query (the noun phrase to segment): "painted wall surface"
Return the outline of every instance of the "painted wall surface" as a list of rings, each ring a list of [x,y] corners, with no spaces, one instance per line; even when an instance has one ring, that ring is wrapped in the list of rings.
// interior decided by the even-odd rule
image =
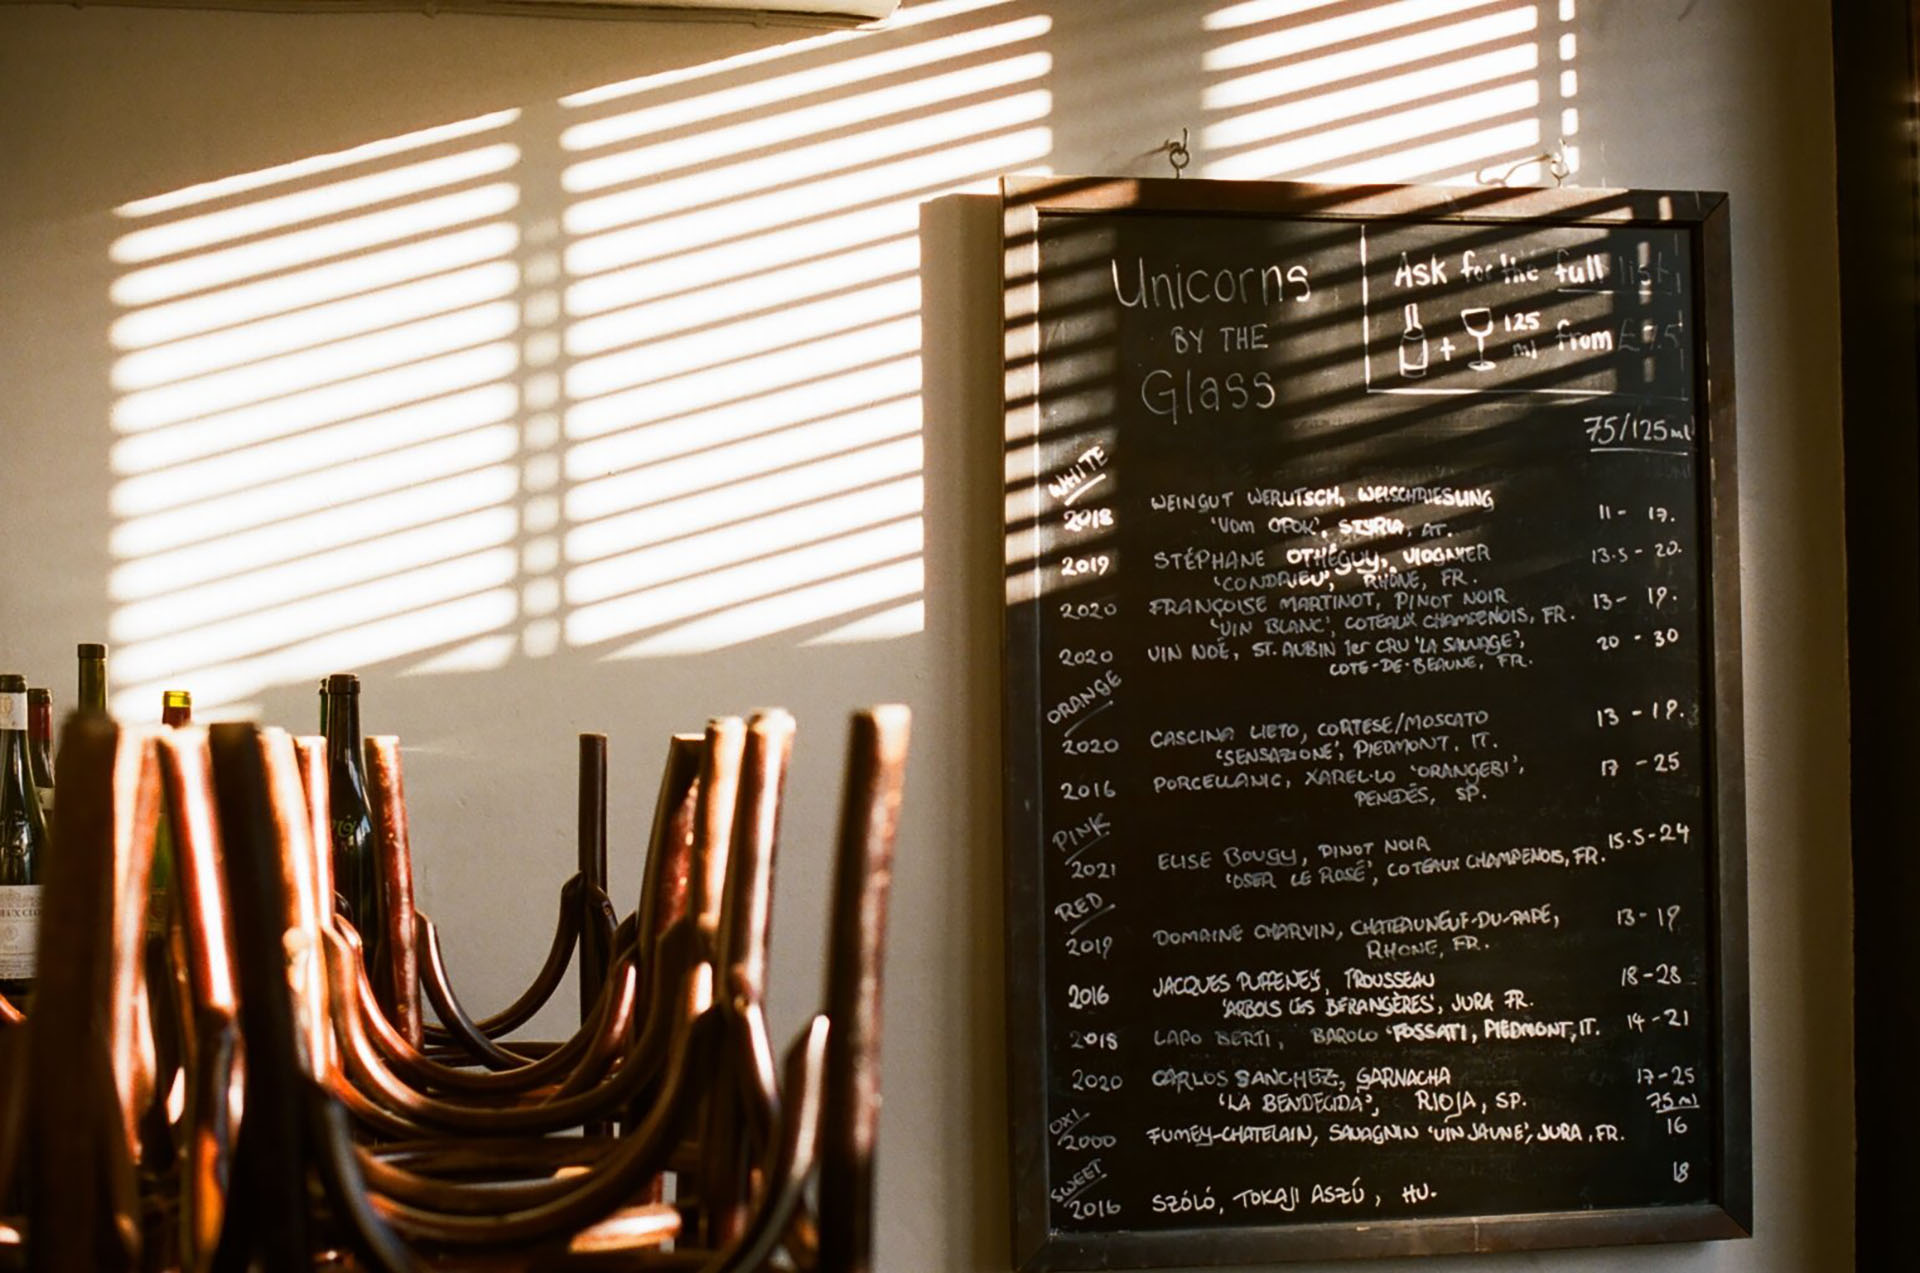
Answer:
[[[1740,1244],[1456,1260],[1469,1269],[1833,1270],[1851,1263],[1850,980],[1831,78],[1825,6],[1792,0],[910,0],[885,29],[851,34],[737,24],[207,13],[7,6],[0,15],[0,662],[71,699],[73,642],[110,640],[122,715],[154,719],[161,686],[192,687],[203,718],[247,714],[310,729],[317,675],[359,669],[367,728],[406,740],[419,887],[472,1007],[500,1006],[537,966],[572,852],[574,732],[612,735],[616,892],[630,899],[665,735],[716,714],[781,703],[802,723],[778,886],[774,1025],[784,1035],[816,1001],[826,853],[846,710],[898,698],[918,713],[889,950],[878,1258],[890,1273],[1001,1268],[1006,1253],[997,830],[998,288],[992,179],[1005,171],[1166,174],[1161,143],[1188,127],[1198,176],[1467,181],[1567,143],[1581,183],[1731,192],[1739,369],[1758,1235]]]

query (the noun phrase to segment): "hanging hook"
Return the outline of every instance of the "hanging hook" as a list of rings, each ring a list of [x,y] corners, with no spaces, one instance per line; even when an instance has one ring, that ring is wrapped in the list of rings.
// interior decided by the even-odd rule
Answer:
[[[1191,156],[1188,145],[1189,129],[1183,126],[1179,140],[1168,139],[1159,149],[1166,153],[1176,181],[1182,176],[1183,169],[1190,163]]]
[[[1556,188],[1561,187],[1572,171],[1565,157],[1566,145],[1563,138],[1556,149],[1522,159],[1511,164],[1500,175],[1491,177],[1486,174],[1495,165],[1485,165],[1476,171],[1476,183],[1487,186],[1511,186],[1514,177],[1521,169],[1537,164],[1545,164],[1547,173],[1552,177]]]
[[[1560,188],[1571,173],[1571,167],[1566,157],[1567,149],[1565,139],[1561,138],[1548,163],[1548,172],[1553,177],[1555,187]]]

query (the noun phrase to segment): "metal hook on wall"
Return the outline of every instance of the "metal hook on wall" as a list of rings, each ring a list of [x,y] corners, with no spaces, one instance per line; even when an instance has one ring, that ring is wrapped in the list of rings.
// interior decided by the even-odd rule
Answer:
[[[1183,170],[1192,161],[1188,145],[1189,129],[1183,126],[1179,140],[1168,139],[1155,153],[1165,153],[1172,168],[1176,180],[1182,176]]]
[[[1488,171],[1495,165],[1486,165],[1476,171],[1476,183],[1485,186],[1507,186],[1512,184],[1515,174],[1527,167],[1537,164],[1544,164],[1556,187],[1561,187],[1572,171],[1566,157],[1566,144],[1563,138],[1555,150],[1541,153],[1514,162],[1497,176],[1489,176]]]

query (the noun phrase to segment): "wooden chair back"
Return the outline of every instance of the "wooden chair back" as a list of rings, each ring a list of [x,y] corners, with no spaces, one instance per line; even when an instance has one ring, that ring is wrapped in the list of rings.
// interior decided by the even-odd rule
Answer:
[[[633,938],[642,968],[647,967],[659,937],[686,911],[691,890],[693,832],[705,738],[701,733],[671,735],[656,800],[646,859],[643,867],[641,895],[633,917]]]
[[[828,936],[825,1008],[804,1027],[788,1051],[783,1073],[778,1134],[758,1174],[756,1199],[729,1242],[686,1254],[699,1273],[763,1273],[796,1268],[806,1273],[867,1273],[871,1269],[873,1164],[880,1106],[880,1014],[886,911],[905,770],[910,716],[905,706],[886,705],[855,714],[850,731],[843,797],[838,824]],[[817,1204],[808,1214],[809,1181],[818,1173]]]
[[[109,1273],[139,1268],[145,1243],[137,1176],[140,1119],[152,1097],[151,1056],[142,1057],[134,997],[144,994],[144,915],[161,787],[150,733],[122,729],[104,715],[76,714],[63,728],[58,771],[62,807],[44,869],[36,985],[26,1059],[27,1109],[28,1267],[47,1271],[86,1269]]]
[[[375,735],[365,738],[363,748],[375,837],[377,875],[383,892],[387,958],[384,967],[368,969],[371,976],[385,978],[375,986],[378,1002],[390,1006],[390,1021],[417,1048],[424,1039],[410,842],[399,739],[391,735]]]
[[[341,1068],[318,1076],[357,1116],[376,1129],[403,1137],[433,1130],[458,1134],[521,1133],[579,1125],[581,1112],[589,1126],[621,1110],[628,1098],[646,1093],[650,1075],[666,1061],[661,1049],[712,1002],[712,949],[725,913],[724,896],[712,905],[715,920],[701,924],[692,908],[698,890],[690,890],[690,912],[661,940],[647,995],[639,996],[638,969],[629,965],[620,975],[618,1013],[596,1022],[595,1042],[566,1067],[546,1071],[559,1083],[531,1100],[509,1079],[501,1084],[473,1082],[434,1070],[434,1063],[381,1032],[383,1022],[356,987],[353,953],[328,934],[329,971]],[[717,831],[732,831],[747,730],[736,718],[713,721],[702,744],[700,789],[705,798],[696,798],[689,858],[689,877],[696,882],[728,860],[729,844]],[[580,1035],[541,1060],[566,1057]],[[762,917],[770,911],[763,898],[756,909]],[[764,764],[758,778],[764,786],[770,772]],[[749,859],[766,853],[755,842]],[[763,813],[759,823],[770,828],[773,820]],[[741,935],[743,950],[755,944]]]
[[[504,1049],[496,1042],[530,1021],[557,989],[570,959],[577,964],[581,1022],[585,1026],[602,994],[611,960],[618,952],[618,925],[607,892],[607,740],[603,734],[582,733],[579,739],[577,834],[578,871],[562,885],[559,914],[546,959],[532,982],[505,1010],[476,1020],[468,1013],[453,990],[434,924],[412,902],[410,859],[398,742],[382,737],[368,740],[367,765],[370,787],[395,793],[376,814],[377,825],[401,830],[391,849],[396,864],[405,857],[409,876],[404,887],[394,878],[396,904],[389,913],[411,915],[409,933],[393,932],[391,945],[399,954],[394,964],[411,969],[407,1010],[419,1015],[421,995],[431,1002],[440,1021],[427,1023],[421,1014],[419,1031],[401,1031],[417,1051],[425,1044],[442,1051],[451,1050],[499,1071],[524,1066],[526,1058]]]
[[[742,755],[742,767],[726,865],[724,899],[716,939],[716,964],[729,980],[728,990],[757,1002],[765,1000],[773,875],[783,799],[796,728],[794,718],[781,709],[756,714],[749,723]]]
[[[335,914],[335,890],[331,850],[330,781],[326,739],[319,734],[293,737],[294,764],[299,774],[307,830],[303,841],[309,847],[308,864],[312,873],[312,886],[299,900],[309,909],[303,925],[318,933],[331,924]],[[338,1063],[338,1045],[331,1031],[319,1032],[307,1030],[308,1047],[316,1049],[316,1070],[329,1073]]]
[[[635,1133],[614,1146],[605,1169],[582,1177],[577,1190],[558,1190],[536,1205],[503,1214],[437,1215],[367,1192],[362,1151],[350,1139],[331,1076],[316,1069],[302,1018],[310,911],[304,804],[288,741],[275,731],[231,733],[216,739],[222,811],[237,907],[266,919],[234,926],[244,967],[255,966],[260,995],[250,998],[246,1024],[250,1046],[258,1038],[258,1066],[249,1066],[249,1144],[267,1181],[255,1194],[262,1202],[316,1182],[325,1188],[333,1213],[363,1266],[391,1270],[418,1268],[418,1262],[397,1239],[398,1232],[445,1243],[516,1248],[559,1240],[608,1214],[657,1168],[679,1136],[711,1067],[718,1020],[712,1010],[696,1014],[687,1023],[662,1077],[659,1096]],[[251,1235],[233,1246],[237,1255],[269,1269],[302,1267],[298,1251],[313,1234],[267,1234],[256,1224]],[[274,1133],[285,1164],[271,1171],[263,1155]],[[264,1130],[254,1136],[253,1100],[270,1102]]]
[[[279,732],[224,726],[215,728],[212,748],[240,986],[250,1064],[233,1209],[273,1222],[229,1224],[224,1267],[298,1268],[311,1260],[305,1211],[316,1169],[365,1266],[393,1271],[420,1267],[388,1226],[405,1212],[366,1194],[341,1107],[326,1098],[332,1051],[316,1035],[315,1004],[324,1016],[327,994],[315,938],[324,923],[323,866],[299,760],[291,741]],[[853,723],[835,853],[824,1006],[791,1051],[777,1131],[758,1175],[744,1178],[756,1201],[742,1209],[742,1193],[693,1178],[734,1214],[706,1263],[707,1273],[748,1273],[767,1268],[771,1252],[785,1246],[803,1268],[830,1273],[866,1273],[870,1267],[873,1158],[878,1115],[881,970],[886,905],[906,757],[907,709],[890,706],[857,715]],[[732,1003],[755,1003],[764,990],[767,898],[792,724],[781,712],[744,725],[730,719],[713,722],[703,743],[699,776],[661,804],[669,838],[676,819],[688,829],[686,917],[696,920],[724,970],[717,990]],[[707,1062],[690,1064],[682,1053],[668,1087],[690,1098],[690,1072],[738,1064],[716,1051],[718,1019],[698,991],[678,1011]],[[534,1209],[554,1220],[590,1214],[607,1181]],[[472,1237],[477,1222],[412,1217],[407,1226],[448,1241]],[[812,1224],[794,1220],[805,1208],[805,1177],[817,1169],[820,1183]],[[660,1144],[669,1110],[656,1106],[641,1137]],[[531,1233],[534,1212],[502,1228],[502,1235]],[[649,867],[651,903],[671,887]],[[702,1243],[690,1242],[671,1262],[685,1268]],[[725,824],[732,832],[716,846],[715,831]],[[193,853],[189,863],[220,860]]]
[[[234,965],[230,917],[207,736],[203,729],[162,730],[155,738],[173,834],[174,868],[178,885],[186,1011],[181,1040],[185,1081],[175,1174],[179,1189],[178,1232],[180,1273],[203,1273],[212,1266],[224,1224],[237,1125],[242,1116],[235,1087],[242,1065],[237,971]]]
[[[881,1104],[880,1057],[883,959],[887,909],[909,743],[910,710],[895,703],[857,713],[851,722],[835,861],[825,994],[829,1031],[827,1044],[819,1196],[820,1269],[837,1273],[867,1273],[871,1266],[873,1165]]]
[[[0,1270],[21,1267],[24,1261],[23,1238],[24,1217],[17,1214],[18,1206],[15,1184],[19,1176],[19,1156],[23,1148],[26,1101],[25,1058],[25,1014],[5,995],[0,993]]]
[[[584,1025],[593,1013],[606,982],[607,967],[613,957],[616,922],[608,892],[608,739],[603,733],[580,733],[578,740],[576,820],[576,873],[582,882],[580,935],[576,954],[579,1021]]]
[[[716,717],[707,723],[694,812],[689,877],[688,911],[708,934],[717,934],[723,905],[725,879],[746,738],[745,724],[739,717]]]
[[[244,1117],[236,1144],[229,1214],[217,1261],[219,1269],[301,1269],[311,1262],[309,1153],[313,1141],[304,1104],[307,1086],[332,1063],[323,972],[314,919],[323,903],[313,847],[314,826],[293,742],[283,731],[223,723],[208,730],[231,921],[230,930],[239,982],[243,1042],[246,1052]]]
[[[696,1170],[702,1238],[716,1247],[734,1239],[747,1221],[753,1173],[772,1131],[778,1085],[764,1017],[774,869],[782,805],[796,722],[783,710],[757,712],[747,724],[715,946],[718,998],[730,1028],[719,1073],[708,1094]]]
[[[194,729],[151,731],[121,728],[104,716],[75,716],[62,737],[62,789],[73,804],[61,817],[43,888],[43,961],[25,1083],[32,1090],[30,1264],[44,1269],[162,1266],[200,1273],[212,1267],[226,1212],[236,1109],[233,1089],[239,1060],[237,983],[225,929],[228,916],[205,733]],[[144,1046],[139,1003],[147,994],[146,905],[163,789],[171,829],[181,927],[185,1011],[179,1036],[185,1098],[165,1163],[142,1163],[142,1126],[156,1105],[152,1054]]]
[[[19,1174],[19,1156],[23,1147],[26,1105],[25,1050],[26,1041],[25,1016],[6,996],[0,994],[0,1268],[12,1267],[20,1253],[23,1218],[15,1213],[18,1209],[15,1187]]]

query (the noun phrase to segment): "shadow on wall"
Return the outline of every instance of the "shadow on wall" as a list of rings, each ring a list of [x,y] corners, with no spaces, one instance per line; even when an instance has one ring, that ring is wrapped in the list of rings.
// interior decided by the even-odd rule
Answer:
[[[828,825],[839,714],[855,702],[902,697],[917,708],[914,766],[896,897],[887,1135],[936,1170],[889,1172],[881,1202],[891,1243],[999,1264],[999,1141],[997,821],[1000,289],[993,208],[947,195],[989,193],[1001,173],[1169,172],[1154,146],[1190,127],[1198,176],[1471,181],[1482,167],[1505,173],[1571,134],[1573,0],[1264,0],[1235,4],[910,0],[886,29],[815,36],[627,80],[521,93],[388,137],[139,199],[116,208],[111,246],[111,620],[119,711],[142,719],[164,685],[190,685],[203,715],[248,713],[305,728],[318,675],[352,667],[369,679],[368,726],[403,732],[427,835],[416,837],[425,907],[481,871],[558,880],[571,858],[567,793],[526,789],[560,770],[519,755],[527,725],[663,732],[760,699],[789,706],[802,722],[790,826]],[[510,885],[461,901],[450,954],[482,1011],[510,993],[545,941]],[[809,967],[824,881],[786,867],[774,951]],[[615,844],[654,778],[615,744]],[[486,826],[510,861],[430,835],[448,827]],[[773,1007],[813,1003],[812,987],[782,977]],[[551,821],[481,805],[535,796]],[[615,854],[617,896],[638,866]]]
[[[772,640],[791,648],[901,638],[923,628],[923,484],[918,206],[930,198],[1057,162],[1056,128],[1090,136],[1113,111],[1103,98],[1148,48],[1166,119],[1195,120],[1198,170],[1209,176],[1460,179],[1537,155],[1574,90],[1569,0],[1550,18],[1537,3],[1262,0],[1170,16],[1162,4],[1104,5],[1098,20],[1029,3],[953,0],[909,6],[887,30],[822,37],[539,101],[122,205],[113,246],[111,628],[121,709],[137,715],[163,684],[191,684],[204,709],[259,710],[269,693],[340,666],[413,677],[493,672],[521,660],[661,658]]]
[[[488,115],[127,205],[116,260],[113,631],[122,698],[143,705],[162,681],[188,681],[211,707],[242,703],[332,665],[423,675],[486,671],[567,651],[598,659],[697,653],[776,635],[797,643],[894,638],[921,628],[917,207],[920,199],[1046,156],[1045,17],[963,22],[978,5],[946,5],[947,21],[918,21],[875,42],[837,36]]]

